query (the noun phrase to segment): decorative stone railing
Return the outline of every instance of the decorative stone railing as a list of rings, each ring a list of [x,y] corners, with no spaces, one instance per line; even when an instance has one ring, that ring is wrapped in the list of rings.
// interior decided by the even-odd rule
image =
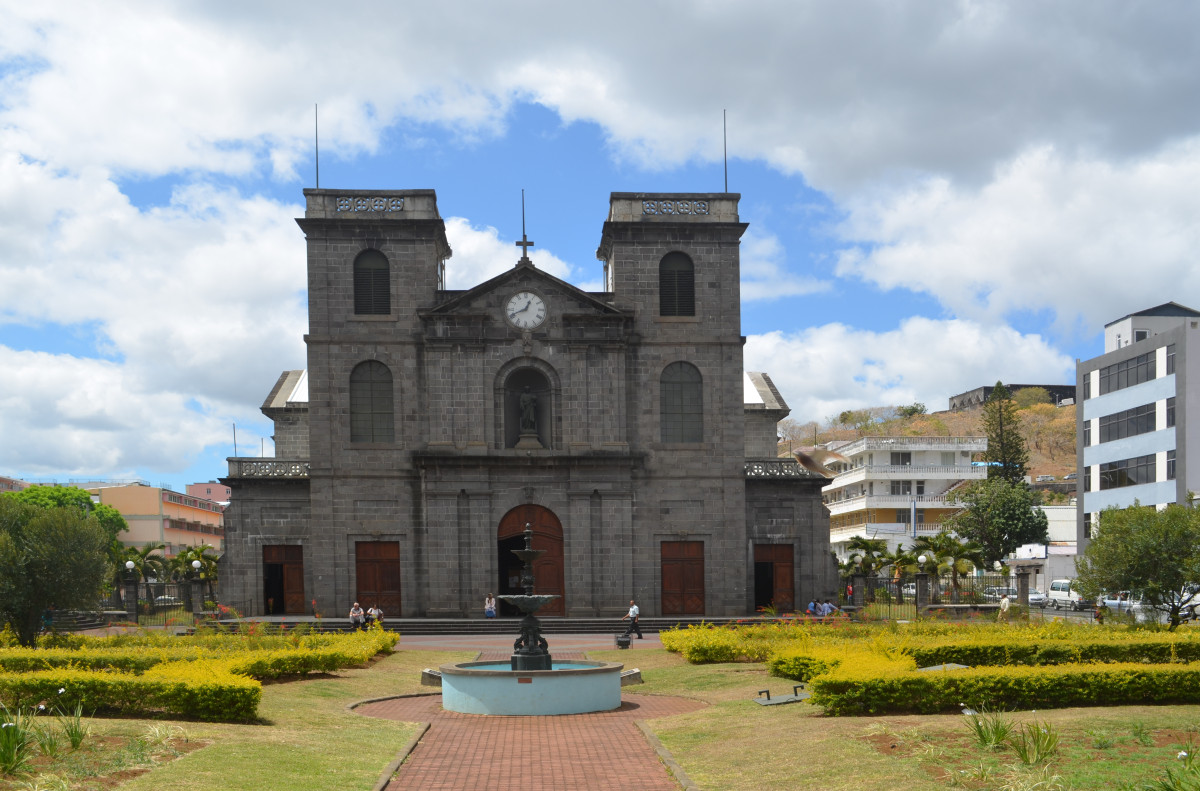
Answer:
[[[819,477],[799,465],[796,461],[782,458],[773,459],[746,459],[745,464],[745,477],[758,479],[769,478],[804,478]]]
[[[257,459],[229,459],[229,478],[268,479],[308,479],[310,471],[310,462],[306,460]]]

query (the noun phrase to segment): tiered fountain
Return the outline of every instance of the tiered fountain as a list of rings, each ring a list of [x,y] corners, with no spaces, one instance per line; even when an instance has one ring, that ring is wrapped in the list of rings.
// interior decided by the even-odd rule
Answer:
[[[519,608],[524,615],[520,623],[520,633],[509,662],[468,662],[441,666],[443,706],[447,710],[470,714],[521,715],[575,714],[611,710],[620,707],[621,672],[623,665],[619,663],[582,661],[553,662],[535,612],[558,596],[534,594],[533,562],[546,551],[532,549],[532,528],[526,523],[524,549],[511,551],[525,563],[520,582],[526,592],[522,595],[506,595],[498,597]]]

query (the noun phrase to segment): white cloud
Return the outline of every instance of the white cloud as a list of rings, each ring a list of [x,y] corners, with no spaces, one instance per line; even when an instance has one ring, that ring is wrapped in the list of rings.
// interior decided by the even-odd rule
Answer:
[[[743,302],[771,300],[814,294],[829,291],[832,285],[828,282],[797,274],[788,265],[785,248],[777,236],[764,229],[761,225],[752,225],[742,237],[740,249],[741,297]]]
[[[1121,164],[1064,156],[1045,146],[1030,150],[998,169],[994,179],[980,188],[957,187],[944,179],[929,179],[902,190],[849,201],[843,236],[862,242],[842,253],[837,274],[857,277],[886,289],[902,288],[931,294],[955,315],[993,321],[1022,312],[1053,311],[1064,329],[1080,322],[1093,329],[1114,318],[1168,301],[1194,302],[1200,287],[1200,270],[1195,266],[1196,250],[1200,249],[1200,191],[1200,137],[1164,148],[1152,156]]]
[[[312,148],[312,103],[322,104],[322,136],[331,156],[376,149],[381,131],[401,118],[442,123],[466,139],[501,132],[513,101],[534,99],[570,120],[594,121],[604,128],[616,154],[652,168],[721,157],[721,109],[729,109],[731,156],[761,159],[834,192],[919,171],[986,179],[993,165],[1034,143],[1134,157],[1196,132],[1200,107],[1184,99],[1200,89],[1200,60],[1191,32],[1200,27],[1200,7],[1107,1],[1016,5],[995,0],[916,6],[881,0],[845,6],[779,0],[761,3],[641,4],[597,13],[582,6],[530,2],[523,13],[492,3],[377,5],[356,12],[278,2],[236,5],[8,3],[0,56],[40,65],[31,79],[22,72],[6,80],[5,146],[61,166],[92,164],[149,173],[194,168],[236,173],[268,163],[287,178]]]
[[[1074,362],[1036,335],[1023,335],[1005,326],[987,326],[966,320],[933,320],[917,316],[903,321],[895,330],[879,333],[855,329],[842,324],[828,324],[792,333],[777,332],[748,336],[744,356],[746,369],[765,371],[771,376],[790,407],[792,419],[820,421],[847,409],[923,402],[932,411],[945,409],[949,396],[1000,380],[1042,384],[1067,383],[1073,380]]]
[[[521,249],[512,241],[501,240],[497,229],[490,226],[481,229],[473,227],[466,218],[451,217],[445,220],[446,232],[453,254],[446,267],[447,287],[451,289],[464,289],[473,287],[514,267],[521,256]],[[536,267],[560,279],[570,281],[573,271],[572,266],[546,250],[530,249],[529,256]]]

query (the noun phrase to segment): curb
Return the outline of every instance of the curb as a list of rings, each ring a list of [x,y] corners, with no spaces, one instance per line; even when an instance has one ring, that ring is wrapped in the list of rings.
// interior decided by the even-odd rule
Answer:
[[[423,737],[430,727],[430,723],[422,722],[418,724],[418,729],[397,755],[395,759],[385,767],[380,777],[370,791],[384,791],[391,782],[392,778]]]
[[[701,789],[693,783],[682,768],[677,763],[669,751],[661,743],[643,719],[634,722],[642,733],[646,740],[675,779],[685,791],[701,791]]]

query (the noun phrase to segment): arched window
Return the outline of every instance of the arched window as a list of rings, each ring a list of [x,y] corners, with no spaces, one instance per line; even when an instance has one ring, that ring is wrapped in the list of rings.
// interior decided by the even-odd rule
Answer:
[[[377,361],[367,361],[356,366],[350,374],[350,420],[351,442],[378,443],[390,443],[394,441],[394,403],[392,375],[387,366]]]
[[[661,426],[661,441],[665,443],[699,443],[703,441],[703,403],[701,374],[695,366],[685,362],[676,362],[666,366],[661,376],[661,406],[660,410]]]
[[[695,316],[694,266],[692,260],[685,254],[678,252],[670,252],[660,262],[659,274],[660,316]]]
[[[365,250],[356,257],[353,267],[354,287],[354,314],[359,315],[390,315],[390,284],[389,265],[385,256],[377,250]]]

